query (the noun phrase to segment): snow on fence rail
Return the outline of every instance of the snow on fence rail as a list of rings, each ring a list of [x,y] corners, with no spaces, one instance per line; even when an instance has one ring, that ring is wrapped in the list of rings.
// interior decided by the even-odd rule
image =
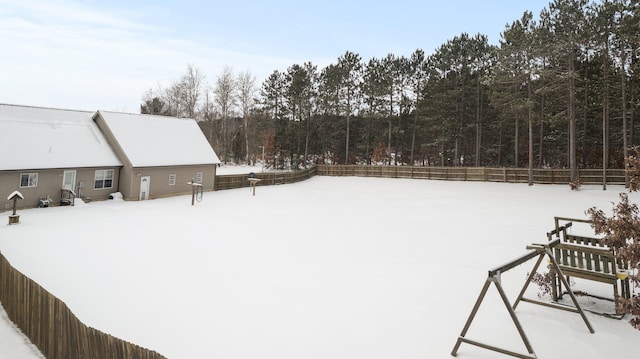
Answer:
[[[268,185],[292,183],[308,179],[316,175],[323,176],[344,176],[422,179],[460,181],[473,181],[519,183],[528,183],[528,168],[496,168],[474,167],[430,167],[408,166],[377,166],[355,165],[317,165],[308,169],[288,172],[274,172],[256,173],[256,178],[261,179],[260,186]],[[539,184],[570,184],[570,169],[533,169],[533,182]],[[249,187],[248,174],[240,175],[224,175],[216,176],[215,190]],[[602,169],[581,169],[578,174],[583,184],[602,184]],[[607,169],[607,184],[625,184],[625,179],[624,169]]]
[[[396,178],[430,179],[437,180],[468,181],[502,182],[515,183],[528,183],[528,168],[496,168],[474,167],[428,167],[406,166],[372,166],[350,165],[317,165],[316,170],[316,175],[325,176],[350,176]],[[570,180],[570,169],[533,169],[533,182],[540,184],[568,184]],[[583,184],[602,184],[602,169],[581,169],[578,174]],[[607,184],[625,184],[625,179],[624,169],[607,169]]]
[[[86,358],[99,359],[119,358],[124,359],[167,359],[161,354],[114,337],[84,324],[72,313],[65,303],[47,291],[34,281],[12,267],[6,258],[0,252],[0,301],[9,317],[41,352],[47,359],[82,359]]]

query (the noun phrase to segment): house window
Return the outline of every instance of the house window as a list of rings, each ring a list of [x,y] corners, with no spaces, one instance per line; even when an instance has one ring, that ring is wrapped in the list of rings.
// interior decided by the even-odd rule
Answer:
[[[38,173],[24,173],[20,175],[20,186],[21,188],[30,187],[37,187],[38,181]]]
[[[94,184],[95,182],[94,188],[96,189],[111,188],[113,185],[113,180],[114,172],[113,168],[108,170],[96,170],[95,173],[95,179]]]
[[[176,184],[176,174],[170,174],[169,177],[169,185],[172,186]]]
[[[203,172],[197,172],[196,175],[196,182],[198,183],[202,183],[203,179]]]

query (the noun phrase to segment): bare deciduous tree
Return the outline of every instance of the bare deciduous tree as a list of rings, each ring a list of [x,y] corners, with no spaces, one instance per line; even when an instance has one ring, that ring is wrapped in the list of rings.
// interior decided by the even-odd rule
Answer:
[[[245,154],[245,160],[248,164],[250,160],[249,152],[250,154],[249,137],[249,119],[254,106],[254,97],[257,91],[256,84],[256,78],[250,71],[246,71],[239,74],[237,78],[238,98],[244,124]]]
[[[222,142],[222,153],[223,161],[227,160],[228,145],[227,141],[228,133],[228,124],[229,118],[236,103],[236,91],[237,85],[233,74],[233,70],[229,67],[225,67],[222,74],[217,77],[213,91],[215,95],[215,101],[219,108],[222,124],[221,128]]]
[[[178,83],[180,103],[183,114],[186,117],[195,119],[199,101],[202,95],[204,86],[206,79],[205,75],[196,67],[190,64],[189,64],[185,73]]]
[[[180,87],[179,82],[175,82],[169,87],[163,90],[163,98],[168,107],[168,115],[173,116],[180,117],[181,99],[181,91]]]

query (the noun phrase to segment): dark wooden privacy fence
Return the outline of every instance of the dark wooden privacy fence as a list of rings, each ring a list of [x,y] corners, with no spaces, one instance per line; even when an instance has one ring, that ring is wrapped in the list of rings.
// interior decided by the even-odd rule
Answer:
[[[9,317],[41,352],[47,359],[167,359],[158,353],[117,338],[85,325],[72,313],[65,303],[58,299],[35,282],[11,266],[5,257],[0,252],[0,300]]]
[[[307,169],[303,170],[287,172],[267,172],[255,173],[255,178],[260,179],[258,186],[269,185],[293,183],[308,179],[316,175],[316,165]],[[223,175],[216,176],[215,183],[215,190],[233,189],[236,188],[249,187],[250,185],[248,178],[249,173],[245,174]]]

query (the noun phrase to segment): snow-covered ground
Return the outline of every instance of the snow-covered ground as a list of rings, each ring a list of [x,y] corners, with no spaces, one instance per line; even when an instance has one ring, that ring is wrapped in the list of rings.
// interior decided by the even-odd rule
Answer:
[[[486,278],[488,270],[524,254],[529,243],[546,241],[546,232],[553,228],[553,216],[585,218],[584,211],[593,205],[608,211],[623,187],[583,186],[579,192],[564,186],[363,178],[318,177],[290,185],[258,187],[255,197],[248,188],[205,193],[202,201],[191,207],[190,195],[142,202],[109,201],[21,211],[20,225],[0,225],[0,249],[13,265],[63,300],[84,323],[160,353],[170,358],[290,359],[339,358],[448,358]],[[629,358],[636,354],[640,333],[623,321],[587,313],[596,333],[591,335],[577,314],[521,302],[516,312],[539,358]],[[527,353],[496,291],[492,286],[466,337]],[[534,262],[529,262],[501,275],[509,299],[514,300]],[[463,343],[458,353],[460,358],[497,358],[499,354]],[[611,297],[611,287],[575,279],[577,289]],[[603,305],[584,296],[584,305]],[[535,297],[539,289],[532,285],[527,296]],[[6,224],[9,212],[2,212],[0,218]],[[637,204],[638,193],[630,197]]]
[[[19,329],[15,325],[8,317],[6,312],[0,304],[0,358],[5,359],[44,359],[44,357],[39,351]]]

